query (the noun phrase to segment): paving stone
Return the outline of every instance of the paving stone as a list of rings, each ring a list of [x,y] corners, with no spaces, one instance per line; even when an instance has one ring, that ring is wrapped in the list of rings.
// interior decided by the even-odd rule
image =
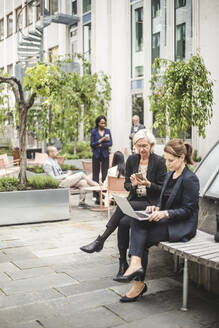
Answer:
[[[105,308],[101,307],[94,309],[77,313],[71,316],[56,316],[52,318],[43,318],[39,320],[42,323],[43,327],[50,328],[82,328],[86,327],[93,328],[102,328],[115,327],[124,323],[124,321]]]
[[[4,272],[0,272],[0,282],[4,281],[2,282],[7,281],[11,281],[11,280],[8,275],[7,276]]]
[[[24,322],[20,323],[17,323],[13,325],[12,324],[10,328],[42,328],[42,326],[35,320],[33,321]]]
[[[29,259],[36,258],[38,257],[34,254],[28,249],[24,247],[18,247],[14,248],[8,248],[3,250],[3,254],[4,252],[10,259],[10,261],[14,261],[25,258],[25,259]]]
[[[7,296],[0,295],[0,309],[4,308],[17,307],[15,306],[27,305],[31,303],[42,302],[54,299],[59,299],[64,297],[62,294],[55,289],[46,289],[37,292],[27,293],[20,293]]]
[[[33,268],[42,267],[48,266],[48,264],[42,260],[38,258],[34,258],[36,259],[30,259],[16,260],[11,262],[16,265],[18,268],[23,269],[29,269]]]
[[[0,272],[12,273],[20,271],[20,269],[12,263],[8,262],[4,263],[1,263],[0,266]]]
[[[56,313],[58,312],[62,314],[63,316],[66,315],[72,314],[72,315],[76,312],[82,311],[87,309],[91,309],[100,306],[110,304],[119,302],[118,301],[118,296],[113,292],[109,290],[99,290],[95,291],[89,292],[86,293],[58,300],[50,301],[46,303],[49,307],[52,312]]]
[[[64,294],[66,297],[76,295],[85,293],[90,292],[97,290],[107,289],[114,290],[116,289],[116,286],[113,286],[117,283],[110,278],[103,278],[98,280],[86,281],[82,282],[76,285],[70,285],[61,287],[57,287],[57,290],[61,292],[60,293]]]
[[[11,279],[15,280],[22,279],[27,279],[27,278],[43,276],[54,273],[54,272],[55,271],[48,267],[42,267],[38,268],[28,269],[21,270],[17,272],[10,274]]]
[[[8,295],[25,292],[28,292],[40,290],[56,287],[74,284],[75,283],[79,283],[73,279],[65,274],[59,273],[56,274],[51,274],[46,276],[42,279],[41,277],[35,278],[30,278],[26,279],[7,282],[0,282],[0,288]]]

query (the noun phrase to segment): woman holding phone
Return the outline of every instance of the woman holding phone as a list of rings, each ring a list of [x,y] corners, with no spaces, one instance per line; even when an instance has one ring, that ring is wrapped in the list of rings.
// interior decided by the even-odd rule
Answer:
[[[112,145],[112,139],[110,130],[105,127],[106,125],[106,117],[102,115],[96,118],[96,128],[94,128],[91,132],[90,145],[92,149],[93,154],[92,158],[93,178],[93,180],[99,183],[99,180],[100,170],[101,168],[102,178],[102,182],[105,180],[109,166],[109,149]],[[99,204],[99,193],[95,191],[94,196],[96,199],[96,204]]]
[[[125,189],[130,192],[127,198],[134,210],[143,210],[148,206],[158,203],[163,183],[167,172],[164,158],[158,155],[153,152],[155,141],[154,135],[146,129],[142,129],[137,132],[133,138],[133,142],[137,152],[137,154],[130,155],[126,163]],[[124,273],[128,267],[127,258],[127,250],[129,247],[129,233],[131,218],[125,215],[118,206],[117,206],[115,211],[105,227],[107,227],[105,231],[102,235],[98,236],[96,240],[89,244],[81,247],[81,250],[88,253],[98,252],[102,250],[105,241],[115,230],[118,226],[118,245],[120,256],[120,262],[119,271],[114,279],[117,281]],[[145,259],[147,259],[147,249],[145,252]]]

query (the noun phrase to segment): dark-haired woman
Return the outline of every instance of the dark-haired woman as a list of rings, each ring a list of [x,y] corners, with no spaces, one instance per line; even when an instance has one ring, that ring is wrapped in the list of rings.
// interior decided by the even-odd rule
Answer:
[[[92,158],[93,176],[93,180],[99,183],[99,180],[100,170],[101,168],[102,178],[102,182],[105,180],[109,166],[109,149],[112,145],[112,139],[110,130],[105,127],[106,125],[106,117],[102,115],[96,118],[96,127],[91,131],[90,144],[93,154]],[[94,197],[96,198],[96,203],[99,204],[99,193],[95,192],[97,193],[94,193]]]
[[[121,302],[131,302],[136,301],[138,297],[143,295],[147,291],[147,287],[144,283],[146,268],[142,263],[142,259],[146,249],[162,241],[179,242],[177,241],[186,242],[195,236],[198,222],[199,185],[199,181],[196,175],[188,168],[187,164],[192,164],[192,146],[179,139],[173,139],[167,143],[164,149],[166,164],[170,171],[166,176],[161,193],[159,207],[155,206],[148,206],[146,211],[151,213],[148,221],[139,221],[132,218],[131,227],[131,242],[130,246],[131,264],[123,276],[116,281],[127,282],[136,279],[131,289],[127,294],[120,299]]]
[[[120,178],[121,177],[125,177],[125,168],[126,164],[125,163],[125,159],[123,153],[119,151],[116,151],[113,156],[112,163],[112,167],[108,169],[108,171],[106,179],[104,181],[103,185],[104,189],[107,189],[108,185],[108,176]],[[104,202],[105,207],[109,206],[108,205],[108,195],[109,194],[105,193],[105,197]]]

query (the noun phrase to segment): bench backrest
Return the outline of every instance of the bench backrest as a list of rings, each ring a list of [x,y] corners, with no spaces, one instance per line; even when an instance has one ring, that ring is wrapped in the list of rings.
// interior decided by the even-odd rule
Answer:
[[[87,175],[88,174],[92,173],[92,161],[90,161],[82,160],[82,163],[84,171],[86,171]]]
[[[47,160],[48,156],[46,153],[40,153],[36,152],[35,155],[35,162],[39,163],[40,164],[45,164],[43,163]]]
[[[123,177],[119,177],[121,178],[116,177],[108,176],[108,192],[112,193],[113,192],[126,192],[126,191],[124,187],[125,178]]]

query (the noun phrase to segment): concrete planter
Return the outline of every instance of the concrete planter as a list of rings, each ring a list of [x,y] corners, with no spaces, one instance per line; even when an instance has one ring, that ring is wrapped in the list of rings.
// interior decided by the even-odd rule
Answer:
[[[0,225],[6,225],[27,223],[31,223],[47,221],[65,220],[70,218],[69,207],[69,194],[67,188],[62,188],[58,189],[52,189],[38,190],[24,191],[0,192],[0,207],[1,211],[0,220]]]

